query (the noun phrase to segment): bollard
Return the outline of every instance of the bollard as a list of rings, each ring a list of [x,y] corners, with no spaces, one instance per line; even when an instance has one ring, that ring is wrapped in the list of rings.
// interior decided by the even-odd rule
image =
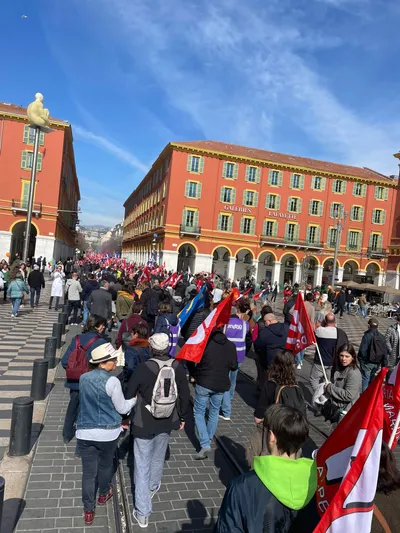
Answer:
[[[31,385],[31,398],[37,401],[44,400],[46,396],[47,379],[48,373],[49,361],[45,359],[37,359],[33,361],[33,369]]]
[[[70,304],[64,304],[62,307],[62,308],[61,312],[63,313],[67,313],[68,315],[69,305]]]
[[[44,358],[46,361],[47,359],[49,363],[48,368],[52,370],[55,366],[56,355],[57,345],[57,337],[53,336],[52,337],[48,337],[45,339]]]
[[[4,478],[0,476],[0,530],[1,532],[1,528],[3,511],[4,496],[5,490],[5,480]]]
[[[57,341],[56,347],[59,348],[61,347],[61,341],[63,325],[58,323],[54,323],[53,325],[52,336],[56,337]]]
[[[29,454],[30,450],[32,424],[34,400],[29,397],[20,397],[13,400],[12,411],[12,415],[10,435],[9,454],[11,456],[21,456]]]
[[[58,315],[58,323],[62,324],[62,334],[64,335],[66,331],[66,326],[68,318],[68,317],[67,313],[63,313],[63,312]]]

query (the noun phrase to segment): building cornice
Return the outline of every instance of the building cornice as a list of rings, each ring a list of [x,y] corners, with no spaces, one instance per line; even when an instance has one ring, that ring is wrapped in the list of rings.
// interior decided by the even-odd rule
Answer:
[[[8,119],[27,124],[29,124],[28,120],[27,115],[23,115],[15,113],[10,113],[0,110],[0,118]],[[66,129],[70,128],[70,124],[67,122],[63,121],[59,121],[56,119],[52,119],[50,118],[49,124],[53,127]]]
[[[221,160],[252,164],[255,166],[264,167],[280,170],[285,170],[294,171],[300,173],[345,180],[350,181],[360,182],[372,185],[380,185],[391,188],[397,189],[398,182],[390,182],[385,180],[375,179],[368,179],[356,176],[319,170],[307,167],[293,165],[260,159],[252,158],[244,156],[240,156],[218,151],[175,143],[168,144],[175,150],[192,154],[201,155],[217,158]]]

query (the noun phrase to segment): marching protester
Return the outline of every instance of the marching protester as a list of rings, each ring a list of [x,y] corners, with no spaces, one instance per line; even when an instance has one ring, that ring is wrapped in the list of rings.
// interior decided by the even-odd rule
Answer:
[[[19,309],[23,298],[24,294],[29,294],[28,288],[23,279],[22,273],[18,270],[10,275],[7,291],[7,296],[11,299],[12,307],[12,311],[11,318],[14,318],[18,316]]]
[[[89,297],[88,302],[88,308],[91,315],[95,315],[100,316],[106,319],[108,324],[109,324],[112,319],[112,296],[108,289],[109,289],[109,282],[103,279],[100,283],[100,288],[92,291]]]
[[[41,290],[45,288],[45,282],[43,274],[40,270],[40,266],[38,264],[34,264],[33,269],[28,276],[28,283],[30,290],[30,305],[32,309],[39,306],[39,302],[40,298]]]
[[[336,307],[335,314],[341,313],[340,314],[340,319],[344,318],[343,317],[343,313],[345,309],[346,299],[346,295],[344,287],[342,287],[338,294],[336,296],[335,301]]]
[[[148,338],[150,335],[150,329],[147,322],[141,317],[143,308],[141,303],[133,301],[132,305],[129,311],[126,319],[122,320],[120,327],[118,331],[116,342],[116,348],[119,348],[123,342],[123,338],[124,334],[128,334],[132,332],[134,326],[139,325],[144,325],[146,329]]]
[[[81,294],[83,305],[83,317],[82,326],[84,327],[86,323],[89,316],[88,300],[91,293],[95,290],[99,288],[99,284],[95,277],[91,272],[87,274],[87,278],[83,285],[82,290],[82,296]]]
[[[123,371],[119,378],[122,382],[124,391],[127,384],[130,378],[140,364],[148,360],[151,356],[151,351],[148,338],[148,331],[147,324],[139,323],[133,326],[130,334],[131,337],[124,351],[124,366]]]
[[[400,354],[399,350],[400,344],[400,312],[396,316],[396,323],[392,325],[388,328],[385,336],[388,353],[388,358],[387,365],[390,371],[397,365],[400,359]]]
[[[264,317],[265,328],[261,329],[257,338],[254,344],[255,349],[259,355],[261,366],[266,370],[271,364],[275,357],[278,350],[285,348],[289,326],[287,322],[283,323],[279,323],[275,315],[271,313],[267,313]]]
[[[116,309],[117,325],[119,330],[122,321],[127,318],[133,302],[134,301],[133,292],[133,287],[129,284],[124,284],[117,294],[116,305]]]
[[[387,348],[385,338],[378,330],[379,324],[378,320],[375,318],[371,318],[368,322],[369,329],[364,333],[361,342],[358,355],[362,377],[362,390],[363,392],[373,380],[376,374],[381,368],[387,364]]]
[[[73,325],[78,325],[77,320],[78,311],[80,307],[82,288],[80,283],[78,279],[78,274],[75,272],[73,272],[71,278],[67,280],[65,288],[65,292],[68,303],[68,318],[73,310],[73,315],[70,324]]]

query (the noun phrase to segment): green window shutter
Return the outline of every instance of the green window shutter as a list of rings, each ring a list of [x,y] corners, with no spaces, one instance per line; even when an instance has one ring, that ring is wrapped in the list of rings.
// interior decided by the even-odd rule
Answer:
[[[293,188],[294,176],[294,175],[292,172],[290,175],[290,188]]]
[[[276,210],[279,210],[280,208],[280,199],[281,201],[280,195],[276,195]]]
[[[345,194],[346,194],[347,184],[347,182],[346,181],[342,181],[342,193]]]
[[[231,197],[232,203],[235,203],[236,199],[236,190],[237,189],[233,188],[231,193]]]
[[[288,197],[287,211],[290,211],[291,197]]]
[[[333,218],[334,216],[334,205],[335,204],[331,203],[330,210],[330,218]]]
[[[302,209],[302,199],[300,198],[298,198],[297,203],[297,213],[301,213]]]
[[[383,248],[383,236],[381,235],[379,235],[378,240],[378,248],[381,249]]]
[[[185,197],[188,197],[189,196],[190,182],[191,181],[186,181],[185,186]]]
[[[188,155],[187,166],[187,170],[190,171],[191,171],[192,165],[192,161],[193,157],[192,155]]]
[[[378,194],[377,190],[378,192],[378,188],[376,185],[374,188],[374,198],[376,199],[378,198]]]
[[[194,216],[194,220],[193,218],[194,222],[193,223],[194,227],[197,227],[199,223],[199,211],[197,211],[199,210],[195,211]]]
[[[373,223],[375,222],[376,210],[377,209],[373,209],[372,212],[372,223]]]
[[[220,230],[221,230],[222,226],[222,214],[219,214],[218,217],[218,222],[217,229]]]
[[[328,248],[330,246],[331,238],[331,228],[328,228],[327,237],[327,244]]]
[[[273,237],[276,237],[278,232],[278,222],[276,221],[274,221],[273,226]]]
[[[197,199],[201,199],[202,189],[202,183],[198,183],[197,186]]]
[[[319,244],[320,242],[320,238],[321,228],[319,227],[317,227],[316,232],[316,243]]]
[[[260,193],[256,192],[254,194],[254,207],[257,207],[258,205],[259,198],[259,194]]]
[[[321,178],[321,190],[324,191],[326,186],[326,178],[322,177],[324,178]]]
[[[260,183],[261,179],[261,168],[257,168],[256,171],[256,183]]]
[[[370,249],[372,246],[373,238],[373,234],[370,234],[368,246]]]
[[[182,225],[186,225],[187,211],[184,209],[182,213]]]
[[[271,185],[272,181],[272,170],[269,170],[268,173],[268,184]]]
[[[299,224],[296,224],[294,233],[294,237],[295,241],[297,241],[299,237],[299,231],[300,229]]]
[[[243,205],[246,205],[247,196],[247,192],[245,189],[243,192],[243,199],[242,201]]]
[[[241,218],[240,227],[240,233],[243,233],[244,227],[244,217]]]
[[[28,143],[29,139],[29,126],[27,125],[24,126],[23,141],[24,143]]]
[[[335,179],[333,180],[332,181],[332,192],[335,192],[336,188],[336,184],[337,180]]]
[[[253,236],[255,233],[255,231],[256,219],[252,219],[251,224],[251,226],[250,231]]]
[[[223,165],[223,170],[222,174],[224,178],[225,177],[227,176],[227,162],[224,162]]]
[[[300,189],[303,190],[304,190],[304,187],[305,179],[304,175],[301,175],[300,178]]]
[[[279,171],[278,182],[279,187],[281,187],[283,182],[283,172],[281,171]]]
[[[360,233],[358,233],[357,249],[358,251],[360,250],[362,246],[362,243],[363,235],[361,231]]]
[[[37,171],[41,171],[42,169],[42,165],[43,155],[42,153],[38,153],[37,158]]]
[[[386,200],[387,202],[389,194],[389,190],[388,188],[384,188],[383,195],[384,200]]]
[[[363,221],[364,219],[364,207],[360,207],[360,221]]]
[[[248,165],[246,168],[245,179],[245,181],[249,181],[250,173],[250,168]]]
[[[308,243],[310,236],[311,226],[307,226],[306,233],[306,240]]]
[[[224,187],[221,187],[220,196],[220,202],[224,202],[224,189],[225,191]]]
[[[323,203],[323,201],[319,201],[318,206],[318,216],[323,216],[324,201]]]
[[[312,215],[312,212],[313,200],[310,200],[309,205],[309,215]]]
[[[266,197],[265,208],[269,208],[269,202],[270,194],[267,194]]]
[[[352,192],[353,196],[355,196],[355,192],[357,185],[357,183],[354,183],[353,186],[353,191]]]
[[[268,221],[264,220],[263,227],[263,233],[261,234],[266,235],[267,222]]]
[[[27,209],[29,197],[29,192],[30,184],[26,182],[24,182],[22,186],[22,207]]]
[[[39,144],[43,146],[44,144],[45,137],[45,133],[44,132],[40,132],[39,139]]]
[[[362,188],[361,195],[363,197],[365,197],[367,193],[367,186],[366,184],[362,184]]]
[[[386,221],[386,210],[382,210],[381,219],[381,224],[384,225]]]
[[[347,250],[349,248],[350,234],[349,230],[347,233],[346,246]]]
[[[239,166],[236,162],[234,165],[233,178],[236,179],[238,178],[238,172]]]
[[[204,157],[200,157],[199,164],[199,173],[203,173],[204,169]]]
[[[354,206],[352,206],[350,212],[350,220],[353,221],[354,219]]]
[[[233,226],[233,216],[229,216],[228,221],[228,231],[231,232],[232,232]]]
[[[23,150],[25,151],[22,151],[21,166],[21,168],[26,169],[27,167],[27,151]]]

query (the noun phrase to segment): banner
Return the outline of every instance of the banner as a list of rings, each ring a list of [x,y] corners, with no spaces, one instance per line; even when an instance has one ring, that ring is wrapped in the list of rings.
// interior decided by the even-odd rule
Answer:
[[[310,322],[308,314],[305,308],[303,298],[300,291],[297,296],[293,311],[292,317],[285,348],[292,351],[295,355],[309,346],[317,342],[316,340],[313,329]]]
[[[383,386],[384,416],[384,426],[383,439],[388,445],[395,426],[395,424],[400,412],[400,381],[399,362],[390,375],[387,381]],[[395,434],[391,449],[394,449],[397,444],[400,434],[400,425]]]
[[[205,294],[206,289],[206,285],[204,285],[201,290],[182,310],[178,315],[180,327],[182,328],[193,313],[204,306]]]

